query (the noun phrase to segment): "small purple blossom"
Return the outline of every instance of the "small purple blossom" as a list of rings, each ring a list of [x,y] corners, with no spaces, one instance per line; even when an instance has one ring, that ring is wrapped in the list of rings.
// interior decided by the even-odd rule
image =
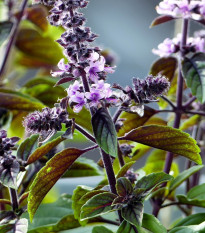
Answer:
[[[187,0],[163,0],[163,1],[159,3],[159,4],[156,8],[156,10],[158,14],[174,16],[172,17],[177,18],[181,18],[179,17],[186,18],[192,18],[197,20],[201,17],[200,14],[204,15],[203,12],[204,6],[202,2],[197,0],[191,0],[189,4],[189,1]]]
[[[85,96],[89,102],[90,107],[97,107],[97,106],[100,102],[100,100],[104,98],[104,94],[99,90],[92,88],[91,88],[90,92],[85,93]]]
[[[69,102],[73,107],[73,111],[77,113],[79,113],[82,109],[83,107],[86,103],[85,94],[83,93],[81,93],[77,91],[74,95],[70,96],[69,101]]]
[[[71,84],[67,90],[68,96],[69,97],[70,97],[76,94],[76,92],[78,92],[79,91],[81,86],[83,86],[79,83],[80,82],[76,80],[73,84]]]

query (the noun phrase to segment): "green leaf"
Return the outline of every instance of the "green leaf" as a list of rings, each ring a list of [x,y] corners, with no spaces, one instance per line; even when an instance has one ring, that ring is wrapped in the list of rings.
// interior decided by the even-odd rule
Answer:
[[[5,186],[10,188],[17,189],[17,177],[19,173],[20,169],[20,167],[19,163],[15,160],[13,160],[11,165],[8,166],[4,166],[4,165],[0,163],[0,183]]]
[[[181,130],[166,126],[151,125],[149,126],[143,126],[138,128],[131,131],[123,137],[119,138],[122,140],[129,140],[141,143],[150,146],[167,151],[180,155],[181,155],[197,163],[198,164],[202,164],[202,162],[200,154],[199,155],[200,150],[198,146],[196,145],[196,141],[190,137],[190,135],[181,131]]]
[[[27,161],[27,164],[29,164],[33,163],[45,155],[49,152],[60,143],[66,139],[61,136],[60,136],[56,138],[51,141],[50,141],[33,151],[32,155],[31,153]]]
[[[135,186],[135,190],[140,189],[144,190],[143,194],[146,195],[157,186],[162,183],[167,182],[173,179],[173,177],[163,172],[158,172],[160,173],[153,173],[143,177],[139,180],[137,182]]]
[[[189,169],[184,171],[177,176],[176,178],[171,181],[170,186],[170,192],[172,192],[174,190],[184,182],[182,181],[184,181],[188,178],[193,174],[200,170],[205,166],[203,165],[197,165],[199,166],[194,166],[190,168]]]
[[[3,225],[7,224],[8,223],[12,220],[16,219],[16,217],[13,211],[0,211],[0,226]]]
[[[123,167],[122,166],[116,176],[116,180],[117,179],[124,176],[129,169],[135,164],[135,161],[133,161],[126,163]]]
[[[185,57],[184,62],[183,60],[182,67],[183,75],[186,81],[187,85],[191,90],[192,94],[197,97],[198,100],[202,103],[204,103],[205,101],[205,54],[203,53],[196,53],[190,58]]]
[[[144,167],[142,168],[146,173],[147,175],[156,172],[162,172],[164,168],[166,157],[166,151],[160,150],[154,150],[149,156],[146,161],[146,163]],[[178,164],[174,162],[173,162],[171,166],[170,173],[174,177],[176,177],[179,173]]]
[[[13,230],[14,224],[3,224],[5,225],[0,225],[0,233],[13,233]]]
[[[72,208],[74,211],[74,216],[76,220],[77,218],[80,222],[80,219],[81,207],[85,204],[87,200],[84,202],[85,201],[81,201],[81,199],[85,194],[89,193],[92,189],[92,188],[86,186],[80,185],[81,186],[77,186],[77,188],[73,191],[72,200]],[[87,221],[84,222],[87,223]]]
[[[41,109],[44,107],[45,107],[42,103],[32,97],[28,95],[24,95],[14,91],[6,89],[0,89],[0,107],[5,108],[11,110],[29,111],[33,111]]]
[[[28,233],[37,233],[44,232],[42,233],[58,232],[61,230],[71,229],[80,226],[77,220],[76,221],[73,215],[73,211],[71,206],[72,202],[71,200],[71,196],[67,194],[63,194],[56,202],[47,204],[42,204],[38,209],[33,219],[32,223],[29,224],[29,228]],[[22,216],[28,219],[29,219],[28,213],[26,213]]]
[[[123,177],[122,177],[118,179],[117,180],[116,187],[118,195],[123,197],[127,197],[125,196],[132,194],[133,190],[133,187],[131,183],[127,178]]]
[[[134,113],[123,112],[120,116],[120,119],[124,119],[123,123],[123,127],[119,130],[118,135],[118,136],[122,136],[129,132],[129,131],[145,124],[156,112],[157,111],[147,106],[145,106],[144,111],[144,113],[143,117],[140,117],[138,114]]]
[[[38,140],[39,136],[40,135],[37,134],[33,135],[22,142],[18,148],[17,153],[17,157],[25,161],[26,161],[31,154],[35,151],[38,146]]]
[[[197,225],[193,225],[187,226],[177,227],[173,229],[170,231],[168,232],[171,233],[203,233],[205,230],[205,222],[200,223],[202,224]]]
[[[164,23],[172,20],[175,19],[175,18],[169,15],[164,15],[160,16],[154,19],[150,26],[151,27]]]
[[[102,173],[99,169],[99,168],[93,160],[85,158],[81,157],[83,158],[79,158],[76,162],[75,161],[68,171],[64,174],[63,178],[72,177],[80,177],[97,176],[102,175]]]
[[[30,216],[31,222],[38,207],[47,193],[54,185],[58,180],[73,163],[79,156],[86,152],[85,150],[81,150],[74,148],[68,148],[56,154],[53,158],[49,160],[43,168],[39,171],[30,187],[30,192],[28,198],[28,211]]]
[[[52,65],[56,65],[62,57],[63,56],[61,48],[58,45],[51,37],[45,36],[43,35],[38,31],[34,29],[28,28],[21,28],[18,32],[16,43],[16,47],[24,54],[24,59],[27,58],[27,64],[31,67],[31,65],[35,62],[40,66],[44,66],[48,67]],[[32,63],[28,62],[30,59]]]
[[[201,184],[201,185],[196,186],[191,189],[187,194],[187,196],[183,195],[178,195],[176,196],[180,203],[187,204],[195,206],[204,207],[205,209],[205,184]]]
[[[184,218],[175,225],[174,227],[185,226],[193,225],[197,225],[205,221],[205,213],[196,213],[198,214],[193,214],[185,218]]]
[[[136,233],[136,232],[133,228],[132,224],[131,224],[128,222],[124,220],[121,224],[116,233]]]
[[[94,196],[83,205],[81,209],[81,217],[80,215],[81,220],[83,220],[98,216],[109,212],[113,210],[112,203],[117,196],[117,195],[107,192],[105,193],[98,194]]]
[[[96,140],[99,146],[108,154],[115,157],[118,155],[117,142],[117,134],[112,119],[109,114],[107,110],[103,108],[99,108],[101,109],[98,109],[92,118],[92,122],[93,130],[95,137]]]
[[[13,26],[13,23],[8,21],[3,21],[5,22],[0,22],[0,46],[2,45],[4,41],[8,38],[10,33]]]
[[[136,226],[141,226],[143,215],[144,206],[142,202],[135,202],[131,205],[128,205],[122,208],[121,211],[122,217],[127,221],[132,224]]]
[[[113,233],[113,231],[112,231],[107,228],[103,226],[97,226],[93,228],[92,233]]]
[[[166,228],[162,225],[158,219],[152,215],[144,213],[143,215],[142,226],[143,227],[148,230],[152,232],[153,233],[167,233],[167,232]]]
[[[95,226],[99,226],[102,227],[103,226],[107,228],[108,229],[113,230],[111,231],[116,232],[117,230],[117,226],[111,224],[99,223],[90,223],[88,224],[84,227],[79,227],[77,228],[64,231],[60,231],[59,233],[92,233],[93,228],[97,227]],[[100,232],[103,233],[104,233],[104,231]]]
[[[201,118],[199,115],[195,115],[188,118],[188,119],[183,122],[182,123],[180,127],[181,130],[186,130],[195,125],[198,124]]]
[[[91,116],[89,111],[85,108],[84,108],[79,112],[81,113],[74,113],[72,109],[69,106],[67,110],[68,110],[69,116],[71,118],[75,118],[75,122],[91,133],[93,133],[93,131],[91,123]]]
[[[22,93],[28,94],[33,97],[34,97],[39,100],[47,106],[51,107],[60,99],[64,98],[66,95],[65,89],[69,86],[62,86],[54,87],[54,84],[55,86],[57,80],[55,78],[42,76],[39,76],[35,78],[28,81],[21,90]]]

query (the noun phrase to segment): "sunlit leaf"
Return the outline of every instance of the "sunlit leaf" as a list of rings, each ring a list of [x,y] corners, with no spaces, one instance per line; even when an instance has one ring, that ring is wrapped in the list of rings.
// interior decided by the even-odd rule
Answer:
[[[28,95],[21,94],[18,92],[6,89],[0,89],[0,107],[5,108],[11,110],[30,111],[38,110],[43,108],[44,107],[45,107],[41,102],[34,98]]]
[[[129,169],[135,164],[135,161],[132,161],[127,163],[121,168],[120,169],[116,176],[117,179],[124,176]]]
[[[36,161],[45,155],[58,145],[60,143],[66,139],[61,136],[58,137],[48,142],[40,147],[39,147],[32,152],[28,158],[27,163],[28,164],[34,163]]]
[[[98,194],[94,196],[83,205],[81,209],[81,217],[80,215],[81,220],[83,220],[98,216],[109,212],[113,210],[112,203],[117,196],[117,195],[107,192],[105,193]]]
[[[190,58],[185,58],[182,64],[182,67],[183,75],[186,81],[187,85],[191,90],[192,94],[197,97],[198,100],[202,103],[204,103],[205,101],[205,54],[203,53],[197,53]]]
[[[41,5],[35,5],[31,7],[26,9],[25,14],[26,12],[26,19],[30,21],[38,27],[43,31],[46,31],[48,28],[48,20],[45,18],[48,16],[48,12],[45,6]]]
[[[27,232],[28,228],[28,220],[23,218],[23,219],[16,220],[18,221],[15,223],[14,232],[17,233],[27,233],[28,231]]]
[[[92,119],[93,133],[94,131],[95,138],[98,144],[106,153],[115,157],[116,157],[118,153],[117,144],[117,135],[114,124],[107,110],[103,108],[99,108],[93,116]]]
[[[193,225],[197,225],[205,221],[205,213],[198,213],[196,214],[190,214],[192,215],[185,217],[187,218],[184,218],[177,223],[174,227],[185,226]]]
[[[149,107],[145,106],[144,113],[143,117],[141,117],[137,114],[132,113],[124,112],[120,115],[120,119],[124,119],[123,123],[123,127],[119,130],[118,135],[118,136],[122,136],[129,132],[131,130],[139,127],[140,126],[144,125],[156,112],[155,110]]]
[[[194,166],[190,168],[189,169],[184,171],[178,175],[175,179],[171,181],[170,186],[170,192],[172,191],[182,184],[184,180],[185,181],[187,179],[193,174],[197,172],[203,168],[205,166],[203,165],[197,165],[199,166]]]
[[[183,122],[182,123],[180,127],[181,130],[185,130],[189,129],[189,128],[194,126],[194,125],[198,124],[201,118],[199,115],[195,115],[188,118],[188,119]]]
[[[123,137],[119,138],[122,140],[128,140],[137,142],[150,146],[167,151],[186,157],[191,160],[197,163],[197,164],[201,164],[202,162],[199,152],[200,150],[198,146],[196,145],[196,141],[190,137],[190,135],[181,131],[181,130],[166,126],[150,125],[148,126],[143,126],[138,128],[131,131]]]
[[[201,232],[201,233],[205,231],[205,222],[200,223],[202,224],[196,225],[185,226],[177,227],[175,228],[168,232],[171,233],[197,233]]]
[[[143,215],[142,226],[143,227],[148,230],[152,232],[153,233],[167,233],[167,230],[166,229],[158,219],[152,215],[144,213]]]
[[[54,185],[58,180],[73,163],[79,156],[86,152],[85,150],[81,150],[74,148],[68,148],[56,154],[53,158],[49,160],[43,168],[39,171],[32,184],[30,187],[30,191],[28,199],[28,210],[30,217],[31,221],[38,207],[47,193]]]
[[[60,47],[58,45],[52,38],[41,35],[37,30],[23,28],[19,30],[16,42],[16,47],[25,55],[22,59],[27,59],[27,65],[30,66],[34,63],[35,64],[39,66],[48,66],[46,67],[52,66],[57,64],[62,57],[62,51]],[[29,59],[33,61],[29,65]]]
[[[128,222],[124,220],[119,227],[116,233],[135,233],[137,232],[133,229],[133,225]]]

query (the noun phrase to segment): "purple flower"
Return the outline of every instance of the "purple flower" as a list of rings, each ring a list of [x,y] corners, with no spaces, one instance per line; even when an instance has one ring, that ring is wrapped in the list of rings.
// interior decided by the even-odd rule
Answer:
[[[112,95],[112,91],[110,87],[110,84],[106,83],[102,80],[99,81],[91,86],[97,90],[101,91],[104,95],[105,98],[107,98],[111,96]]]
[[[70,104],[74,106],[73,109],[73,111],[77,113],[81,111],[83,107],[86,103],[86,99],[85,98],[84,93],[76,92],[74,96],[73,94],[69,99]]]
[[[81,86],[79,82],[76,80],[72,85],[71,84],[67,90],[68,96],[69,97],[70,97],[76,94],[76,92],[78,92],[79,91]]]
[[[89,105],[92,107],[97,107],[97,105],[101,102],[99,101],[105,97],[103,93],[99,90],[95,89],[92,88],[90,91],[90,92],[85,93],[85,97],[89,100]]]
[[[87,73],[89,77],[93,82],[97,82],[99,78],[99,74],[98,73],[100,72],[113,73],[114,71],[112,67],[105,67],[105,59],[104,57],[99,55],[97,52],[93,52],[90,56],[89,61],[89,67],[88,65],[85,69],[86,74]]]
[[[64,61],[64,59],[61,59],[58,64],[57,67],[58,65],[59,70],[54,72],[52,72],[52,76],[55,77],[63,76],[66,72],[69,72],[69,69],[72,67],[68,64],[65,64]]]
[[[167,38],[163,41],[164,42],[158,45],[158,49],[153,49],[152,52],[157,55],[161,57],[166,57],[177,51],[177,47],[173,40],[168,38]]]
[[[189,18],[196,18],[197,16],[198,15],[194,12],[197,12],[196,9],[199,8],[200,1],[191,1],[190,4],[188,0],[165,0],[161,2],[160,2],[158,6],[156,8],[157,13],[160,14],[164,15],[168,15],[172,16],[176,18],[178,17]]]

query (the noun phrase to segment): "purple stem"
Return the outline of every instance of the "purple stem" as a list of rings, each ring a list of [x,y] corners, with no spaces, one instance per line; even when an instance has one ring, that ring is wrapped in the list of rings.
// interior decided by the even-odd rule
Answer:
[[[175,118],[173,127],[175,128],[179,128],[181,119],[181,117],[183,110],[182,102],[183,98],[183,80],[181,63],[181,59],[183,59],[185,55],[184,47],[185,47],[187,41],[188,29],[189,21],[188,19],[184,19],[183,22],[182,35],[182,39],[180,45],[180,55],[179,60],[180,60],[178,69],[179,73],[177,83],[177,98],[175,112]],[[173,160],[174,156],[174,154],[168,151],[165,163],[164,172],[168,174],[169,174]],[[155,200],[153,212],[154,216],[157,217],[161,207],[163,200],[162,199],[159,199]],[[161,186],[164,187],[166,186],[166,183],[165,183]]]
[[[16,190],[11,188],[9,188],[9,192],[10,194],[11,200],[13,211],[17,210],[19,205],[18,200],[18,195]]]
[[[24,13],[24,11],[28,2],[28,0],[23,0],[22,4],[21,5],[19,14],[14,26],[13,26],[10,39],[6,48],[5,55],[3,59],[3,60],[0,71],[0,76],[1,78],[4,72],[9,55],[12,47],[15,41],[17,34],[20,23]]]
[[[196,98],[194,95],[193,97],[189,99],[185,104],[184,102],[183,108],[185,109],[189,107],[196,99]]]
[[[96,141],[94,137],[86,131],[80,126],[76,124],[75,123],[75,128],[86,137],[93,142],[96,143]]]

